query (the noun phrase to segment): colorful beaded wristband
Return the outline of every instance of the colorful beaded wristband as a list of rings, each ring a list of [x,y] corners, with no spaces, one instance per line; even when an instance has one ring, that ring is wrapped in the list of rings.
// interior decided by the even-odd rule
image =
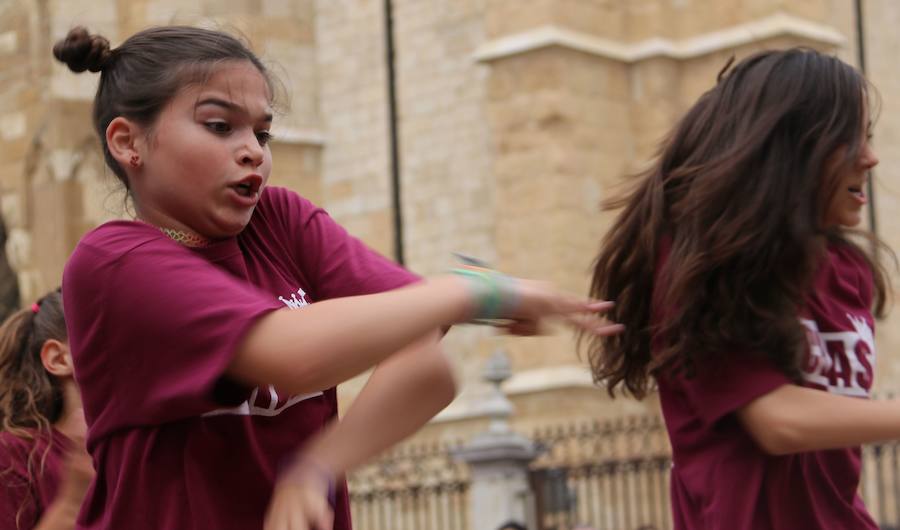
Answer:
[[[472,317],[468,322],[494,325],[503,323],[498,321],[507,317],[519,301],[514,279],[495,270],[484,267],[472,265],[465,265],[450,271],[467,279],[472,289],[476,303],[476,308]]]

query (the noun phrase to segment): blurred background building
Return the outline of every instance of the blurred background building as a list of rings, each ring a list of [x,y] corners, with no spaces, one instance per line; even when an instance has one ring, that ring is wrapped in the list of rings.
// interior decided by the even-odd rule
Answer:
[[[117,43],[148,25],[180,23],[210,26],[241,33],[272,67],[286,88],[275,127],[273,184],[288,186],[324,207],[353,234],[419,274],[437,274],[453,266],[453,251],[479,257],[512,274],[549,280],[574,293],[586,293],[591,261],[611,216],[598,210],[600,202],[617,191],[627,175],[644,167],[673,121],[708,87],[727,60],[763,49],[802,45],[829,51],[864,70],[882,97],[873,142],[879,158],[868,225],[895,249],[900,249],[900,111],[900,31],[900,2],[889,0],[0,0],[0,242],[5,242],[5,260],[0,259],[0,310],[30,301],[59,283],[64,262],[82,234],[105,220],[129,215],[124,196],[104,164],[89,115],[97,75],[73,75],[51,57],[50,47],[74,25],[84,25]],[[543,338],[507,339],[482,328],[463,327],[452,330],[444,343],[460,371],[462,395],[417,436],[414,443],[439,443],[471,437],[488,426],[494,389],[479,376],[486,360],[499,349],[507,354],[513,370],[501,387],[517,411],[508,419],[516,430],[530,433],[550,425],[657,413],[655,401],[610,400],[592,381],[566,330]],[[891,389],[900,375],[900,313],[896,312],[878,327],[879,388]],[[361,386],[362,377],[341,387],[346,406]]]

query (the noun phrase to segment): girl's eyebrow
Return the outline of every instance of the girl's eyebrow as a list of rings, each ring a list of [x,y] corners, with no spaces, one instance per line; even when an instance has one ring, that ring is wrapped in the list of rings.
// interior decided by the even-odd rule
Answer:
[[[221,107],[229,111],[241,113],[246,115],[250,115],[249,111],[242,106],[236,103],[219,98],[213,97],[209,97],[198,101],[195,105],[195,109],[205,105],[212,105]],[[270,112],[266,112],[263,116],[261,121],[269,122],[273,122],[273,114]]]

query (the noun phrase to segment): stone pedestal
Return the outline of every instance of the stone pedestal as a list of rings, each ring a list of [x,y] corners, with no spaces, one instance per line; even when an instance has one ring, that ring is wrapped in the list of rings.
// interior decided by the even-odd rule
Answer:
[[[512,520],[524,523],[529,527],[533,527],[534,505],[529,486],[528,465],[535,456],[536,452],[531,441],[512,433],[501,435],[477,437],[459,453],[459,457],[468,463],[471,473],[471,483],[469,493],[469,527],[478,530],[496,530],[504,522]]]
[[[484,377],[495,386],[485,406],[491,419],[490,427],[484,432],[477,435],[457,453],[457,457],[470,465],[471,483],[469,491],[469,527],[473,530],[496,530],[505,522],[512,520],[524,523],[530,528],[534,527],[534,504],[529,485],[528,465],[538,454],[532,441],[514,432],[509,428],[508,419],[514,408],[500,388],[500,384],[510,376],[509,362],[503,351],[498,351],[489,359]]]

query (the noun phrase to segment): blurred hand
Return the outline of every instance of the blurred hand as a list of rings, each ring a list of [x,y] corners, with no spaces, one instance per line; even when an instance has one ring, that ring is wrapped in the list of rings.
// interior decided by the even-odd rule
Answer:
[[[304,467],[302,459],[285,472],[277,481],[264,523],[264,530],[332,530],[334,514],[328,498],[332,484],[319,470]]]
[[[515,303],[502,318],[510,319],[511,323],[500,326],[511,334],[526,336],[541,334],[547,321],[557,320],[590,335],[601,336],[613,335],[624,331],[624,325],[610,322],[598,315],[613,307],[613,302],[592,300],[559,292],[549,284],[544,282],[520,279],[513,279],[514,290],[517,297]]]

